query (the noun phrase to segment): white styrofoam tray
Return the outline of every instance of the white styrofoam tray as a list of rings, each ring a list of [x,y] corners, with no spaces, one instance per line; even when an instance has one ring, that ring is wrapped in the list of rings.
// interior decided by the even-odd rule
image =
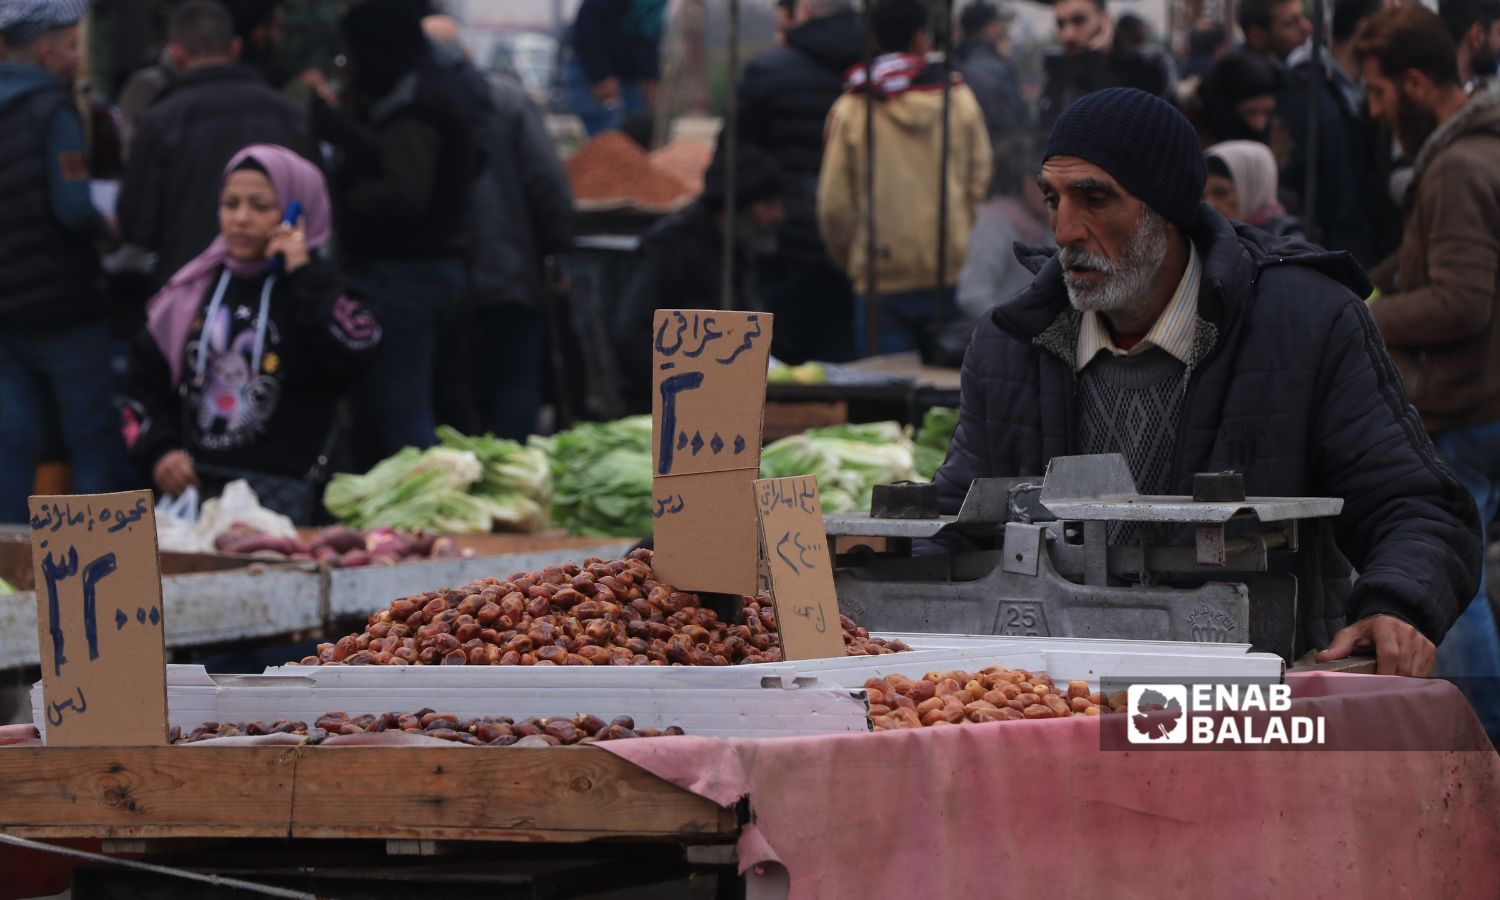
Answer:
[[[868,731],[867,700],[861,687],[843,687],[786,669],[662,667],[276,667],[260,675],[207,675],[201,665],[168,666],[168,724],[190,729],[206,722],[312,721],[325,713],[343,711],[352,715],[415,711],[426,707],[463,716],[502,715],[517,719],[593,714],[608,721],[619,716],[631,716],[639,727],[681,726],[689,734],[718,737],[779,737]],[[33,718],[45,728],[39,684],[33,688]]]

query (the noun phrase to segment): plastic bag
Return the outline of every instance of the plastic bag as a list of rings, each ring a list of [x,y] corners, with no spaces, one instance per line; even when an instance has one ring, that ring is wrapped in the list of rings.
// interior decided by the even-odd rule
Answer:
[[[200,552],[201,541],[197,525],[199,514],[199,497],[196,487],[189,486],[182,495],[174,498],[163,495],[157,502],[155,512],[159,550],[172,552]]]
[[[290,518],[261,506],[256,495],[244,479],[229,482],[219,497],[203,502],[199,517],[198,529],[206,545],[206,551],[213,552],[215,537],[239,525],[268,536],[297,538],[295,525]]]
[[[197,489],[190,486],[180,497],[163,499],[156,508],[159,549],[166,551],[197,553],[215,552],[215,538],[238,525],[270,536],[296,538],[296,529],[291,520],[260,505],[254,492],[244,479],[228,483],[219,497],[207,500],[200,504]]]

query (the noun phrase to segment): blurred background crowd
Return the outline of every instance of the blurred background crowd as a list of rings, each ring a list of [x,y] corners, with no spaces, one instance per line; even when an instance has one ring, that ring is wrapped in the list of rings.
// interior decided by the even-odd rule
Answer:
[[[405,446],[431,446],[436,425],[517,438],[649,408],[648,325],[656,308],[729,306],[775,313],[775,357],[789,364],[916,352],[930,365],[957,365],[971,322],[1032,279],[1013,246],[1049,244],[1048,214],[1035,185],[1039,147],[1063,109],[1101,87],[1133,86],[1175,102],[1197,127],[1210,174],[1204,200],[1230,219],[1349,253],[1383,285],[1381,265],[1402,248],[1402,206],[1422,152],[1453,96],[1482,97],[1500,55],[1500,0],[1441,0],[1372,34],[1367,26],[1389,0],[775,0],[97,0],[0,0],[0,521],[20,521],[37,485],[96,492],[150,484],[169,496],[251,475],[263,500],[302,510],[332,470],[360,471]]]

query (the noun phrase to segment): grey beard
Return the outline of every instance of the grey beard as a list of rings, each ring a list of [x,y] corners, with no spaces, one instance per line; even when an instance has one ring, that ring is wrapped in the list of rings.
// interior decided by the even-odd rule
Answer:
[[[1060,261],[1064,267],[1064,280],[1071,305],[1079,311],[1111,312],[1141,305],[1148,300],[1152,286],[1163,265],[1169,242],[1164,219],[1149,208],[1143,208],[1140,220],[1117,265],[1103,257],[1072,247],[1064,248],[1060,253]],[[1099,285],[1073,279],[1066,270],[1075,266],[1105,273],[1106,277]]]

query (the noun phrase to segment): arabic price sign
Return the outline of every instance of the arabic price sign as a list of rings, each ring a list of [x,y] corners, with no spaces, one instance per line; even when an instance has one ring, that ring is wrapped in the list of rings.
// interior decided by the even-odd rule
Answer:
[[[659,578],[684,590],[753,594],[756,585],[758,542],[750,486],[758,474],[766,377],[773,317],[766,313],[705,310],[658,310],[653,323],[653,500],[655,567]]]
[[[833,577],[832,564],[816,480],[812,475],[754,481],[753,492],[759,527],[764,546],[782,645],[783,659],[790,660],[844,657],[845,647]]]
[[[51,745],[162,745],[167,739],[163,610],[153,503],[149,490],[101,495],[39,496],[29,498],[47,743]]]

